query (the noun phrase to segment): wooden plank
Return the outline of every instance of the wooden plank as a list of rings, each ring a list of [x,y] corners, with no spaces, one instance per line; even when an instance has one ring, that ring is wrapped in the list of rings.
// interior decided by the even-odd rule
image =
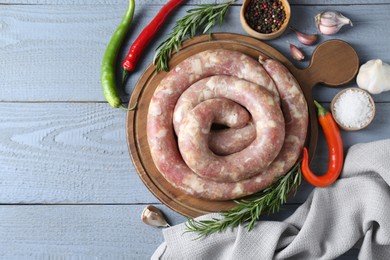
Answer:
[[[14,4],[43,5],[70,5],[68,4],[77,5],[98,5],[119,4],[123,4],[128,2],[125,0],[82,0],[78,1],[56,0],[1,0],[0,4]],[[367,0],[348,0],[344,1],[336,0],[290,0],[290,5],[362,5],[389,4],[388,0],[374,0],[369,2],[369,4]],[[226,0],[188,0],[182,5],[190,5],[210,3],[222,3]],[[143,1],[141,5],[162,5],[167,2],[163,0],[149,0],[147,1]],[[243,3],[243,0],[236,0],[234,4],[239,5]]]
[[[0,203],[122,203],[126,202],[137,203],[159,201],[150,194],[137,175],[131,162],[127,148],[125,130],[125,111],[112,109],[106,104],[70,104],[52,103],[48,104],[12,103],[2,103],[0,119]]]
[[[53,5],[0,5],[1,16],[0,21],[2,36],[0,43],[0,86],[2,90],[0,94],[0,101],[104,101],[99,81],[100,64],[106,45],[122,16],[124,5],[63,5],[59,6]],[[362,62],[375,58],[380,58],[390,63],[390,46],[388,42],[386,22],[390,17],[390,5],[370,6],[370,16],[364,15],[367,11],[367,6],[340,6],[336,8],[354,21],[355,27],[343,29],[340,33],[334,36],[320,36],[320,42],[334,38],[338,38],[349,42],[357,51]],[[128,99],[129,93],[144,69],[151,61],[156,47],[170,31],[174,24],[175,20],[184,15],[185,9],[181,7],[169,20],[160,34],[145,51],[137,70],[131,76],[126,88],[126,93],[122,93],[123,99]],[[315,33],[314,15],[320,11],[330,8],[326,6],[293,6],[291,25],[308,33]],[[132,42],[159,9],[161,7],[142,5],[136,12],[135,23],[126,45],[120,54],[122,58]],[[266,42],[281,52],[291,60],[287,42],[298,44],[309,59],[315,46],[304,47],[298,43],[294,34],[286,32],[284,36],[276,40]],[[234,6],[229,12],[222,28],[216,28],[215,31],[227,31],[237,33],[244,33],[238,21],[239,6]],[[319,100],[329,102],[338,90],[316,87],[315,94]],[[382,95],[375,95],[376,101],[390,101],[390,92]],[[303,67],[307,66],[308,62],[300,63],[293,61],[296,66]],[[376,39],[373,45],[371,39]]]
[[[161,230],[143,224],[140,218],[144,205],[124,206],[79,206],[0,206],[0,259],[93,259],[148,259],[154,251],[163,240]],[[186,220],[182,217],[173,213],[163,206],[157,205],[168,217],[170,223],[180,223]]]
[[[95,206],[0,206],[0,259],[7,259],[96,259],[148,259],[163,241],[161,230],[146,225],[141,222],[140,215],[145,205],[124,205],[118,206],[99,205]],[[182,217],[173,213],[162,205],[156,205],[168,217],[170,224],[179,224],[186,220]],[[271,217],[266,217],[265,220],[282,220],[293,213],[298,206],[297,205],[285,207],[284,211]],[[347,259],[353,255],[357,256],[357,250],[352,250],[340,259]]]
[[[121,5],[126,5],[128,2],[128,0],[82,0],[78,1],[58,0],[0,0],[0,4],[17,4],[40,5],[96,5],[112,5],[116,4]],[[218,0],[214,1],[206,0],[188,0],[183,3],[183,5],[205,4],[210,3],[222,3],[226,0]],[[146,1],[140,1],[141,3],[136,1],[136,5],[157,5],[162,6],[167,2],[163,0],[148,0]],[[244,0],[239,0],[234,4],[241,4]]]
[[[48,203],[150,203],[158,201],[141,182],[131,162],[127,147],[125,133],[125,112],[113,109],[106,104],[30,103],[0,103],[0,175],[0,204],[21,203],[35,204]],[[363,130],[355,132],[343,132],[343,137],[346,149],[357,142],[365,142],[388,138],[390,103],[377,103],[377,116],[369,127]],[[312,164],[313,170],[319,173],[326,171],[328,162],[326,144],[320,131],[317,153]],[[300,187],[296,197],[290,199],[289,203],[299,203],[304,202],[312,189],[310,185],[305,184]]]

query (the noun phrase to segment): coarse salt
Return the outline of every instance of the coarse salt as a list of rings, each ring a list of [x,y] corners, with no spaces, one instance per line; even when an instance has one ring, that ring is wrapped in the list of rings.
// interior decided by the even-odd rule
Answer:
[[[362,91],[356,91],[349,89],[340,95],[335,102],[333,107],[335,119],[345,127],[352,128],[361,128],[365,126],[373,116],[374,110],[373,106],[370,102],[370,98],[368,94]]]

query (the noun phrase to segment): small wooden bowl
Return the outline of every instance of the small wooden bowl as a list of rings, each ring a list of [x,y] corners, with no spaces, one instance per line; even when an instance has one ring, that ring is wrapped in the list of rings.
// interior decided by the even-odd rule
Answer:
[[[281,35],[286,29],[290,20],[291,14],[291,9],[288,1],[286,0],[280,0],[283,6],[286,16],[285,20],[281,26],[277,31],[270,33],[267,34],[261,33],[251,28],[248,24],[245,18],[245,11],[247,6],[251,0],[244,0],[240,13],[240,21],[242,26],[245,31],[245,32],[254,37],[261,40],[270,40],[275,38]]]
[[[351,87],[349,87],[337,93],[334,97],[331,102],[330,108],[333,116],[336,122],[339,126],[342,129],[346,131],[355,131],[360,130],[366,127],[371,123],[375,116],[376,109],[375,108],[375,103],[373,99],[369,93],[363,89],[359,88]],[[367,94],[369,99],[370,104],[371,102],[373,112],[371,118],[368,119],[366,123],[360,127],[350,127],[343,125],[337,118],[336,119],[334,106],[339,97],[343,94],[350,90],[355,91],[359,91]]]

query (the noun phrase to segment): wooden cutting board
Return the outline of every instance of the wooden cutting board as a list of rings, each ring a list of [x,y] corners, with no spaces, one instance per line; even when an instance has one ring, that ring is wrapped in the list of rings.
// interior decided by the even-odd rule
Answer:
[[[309,148],[310,159],[314,155],[317,143],[318,131],[318,125],[311,91],[313,86],[319,83],[323,83],[330,86],[337,86],[350,82],[355,76],[359,67],[359,62],[357,54],[351,46],[345,42],[338,40],[330,40],[318,45],[314,52],[309,66],[305,69],[298,69],[285,57],[275,49],[265,43],[244,35],[225,33],[216,33],[211,36],[205,35],[195,37],[185,42],[179,52],[172,57],[169,64],[171,68],[188,57],[205,50],[221,48],[239,51],[257,59],[260,54],[279,60],[286,66],[297,79],[300,84],[308,103],[310,120],[306,144]],[[168,183],[155,166],[151,156],[147,140],[146,129],[146,120],[149,103],[155,89],[167,72],[155,73],[155,67],[151,64],[140,77],[131,96],[129,107],[137,103],[137,111],[128,111],[126,128],[128,144],[133,162],[139,176],[148,188],[160,201],[173,210],[188,217],[195,217],[212,212],[229,209],[236,204],[231,201],[211,201],[194,198],[178,190]]]

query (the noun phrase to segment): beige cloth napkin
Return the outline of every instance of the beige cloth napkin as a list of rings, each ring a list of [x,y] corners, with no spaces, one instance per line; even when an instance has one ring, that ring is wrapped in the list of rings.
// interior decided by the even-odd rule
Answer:
[[[214,234],[204,239],[194,241],[195,234],[188,233],[182,234],[186,227],[182,224],[163,230],[165,240],[153,254],[152,259],[333,259],[341,255],[356,245],[360,246],[359,259],[390,259],[390,139],[371,143],[355,145],[349,149],[341,178],[332,185],[326,188],[315,188],[305,203],[298,208],[291,216],[282,222],[272,221],[259,221],[253,231],[247,232],[245,228],[241,227],[222,233]],[[211,214],[201,218],[209,218],[217,215]]]

